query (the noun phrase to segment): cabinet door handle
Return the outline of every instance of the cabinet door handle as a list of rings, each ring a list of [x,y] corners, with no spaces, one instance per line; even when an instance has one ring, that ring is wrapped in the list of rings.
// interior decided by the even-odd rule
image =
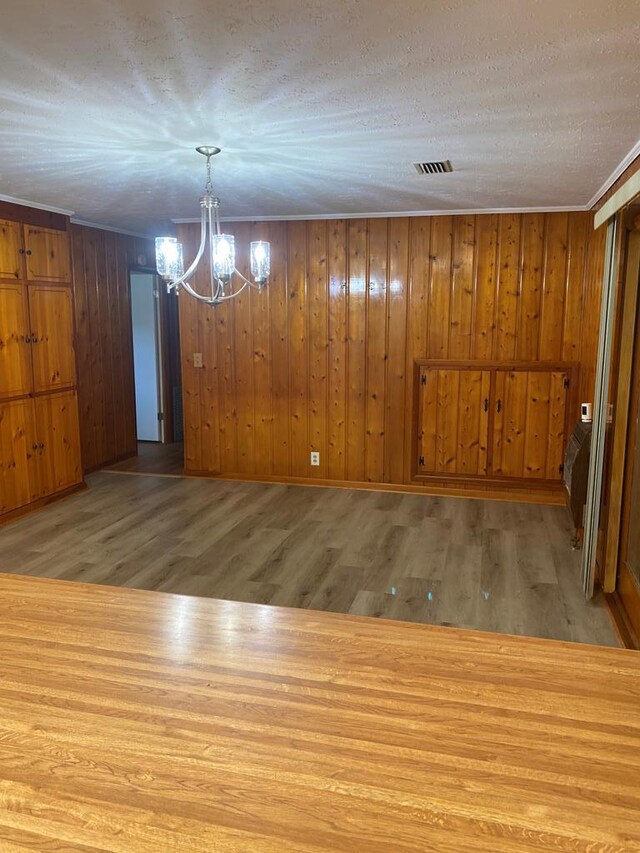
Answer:
[[[38,339],[37,334],[32,332],[31,334],[30,343],[34,344],[38,343]]]
[[[32,254],[32,250],[28,249],[25,252],[25,254],[30,256]]]
[[[499,399],[498,398],[497,405],[497,412],[500,413],[502,409],[502,401]]]
[[[42,450],[43,448],[44,450],[45,445],[44,443],[39,443],[38,448]]]
[[[38,445],[37,443],[33,443],[32,446],[32,450],[34,450],[34,451],[38,449]]]
[[[26,335],[24,341],[25,339],[25,343],[29,344],[32,343],[32,340],[30,335]]]
[[[484,412],[487,412],[489,407],[489,402],[488,398],[485,398],[484,401]]]
[[[23,255],[25,254],[25,250],[23,248],[19,248],[21,249],[18,249],[18,253],[22,255]]]

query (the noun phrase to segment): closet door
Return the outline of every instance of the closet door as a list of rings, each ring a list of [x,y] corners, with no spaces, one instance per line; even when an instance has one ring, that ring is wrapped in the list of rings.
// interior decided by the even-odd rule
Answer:
[[[78,420],[77,400],[75,391],[53,394],[35,398],[34,402],[35,424],[35,442],[37,446],[38,492],[34,497],[43,497],[65,489],[82,481]]]
[[[26,276],[28,281],[39,281],[67,283],[71,281],[71,271],[68,236],[67,232],[57,230],[24,225],[24,240],[26,264]]]
[[[419,383],[418,465],[417,475],[435,475],[484,476],[487,472],[487,447],[489,416],[490,370],[463,368],[442,368],[420,367]]]
[[[493,400],[492,467],[491,474],[502,477],[555,481],[561,481],[564,452],[569,373],[560,371],[497,370]]]
[[[0,403],[0,513],[4,513],[28,504],[31,500],[37,475],[35,464],[33,417],[33,401],[29,399]]]
[[[24,250],[22,244],[22,226],[18,223],[6,220],[0,220],[0,279],[23,279]]]
[[[18,283],[0,282],[0,399],[28,395],[32,389],[31,357],[29,337],[28,308],[26,286]]]
[[[73,326],[73,310],[71,289],[67,288],[43,285],[29,285],[29,307],[32,345],[34,392],[52,391],[75,385],[76,377]]]

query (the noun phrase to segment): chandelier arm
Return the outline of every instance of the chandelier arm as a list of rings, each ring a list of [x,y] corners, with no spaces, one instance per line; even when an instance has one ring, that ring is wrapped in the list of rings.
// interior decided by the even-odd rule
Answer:
[[[206,229],[205,218],[207,212],[203,206],[201,214],[201,239],[198,251],[194,260],[187,270],[177,279],[169,283],[168,288],[176,288],[181,285],[187,287],[187,281],[194,273],[203,255],[206,242]]]
[[[214,304],[221,302],[230,300],[234,298],[240,294],[250,283],[246,281],[242,286],[242,287],[230,294],[220,296],[216,299]]]
[[[247,285],[254,289],[258,291],[262,291],[262,286],[254,283],[248,279],[234,267],[234,274],[238,275],[242,279],[244,283],[243,288]]]

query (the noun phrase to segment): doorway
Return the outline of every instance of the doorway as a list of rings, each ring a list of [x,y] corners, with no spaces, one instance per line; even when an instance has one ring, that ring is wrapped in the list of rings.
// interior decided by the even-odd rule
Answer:
[[[136,432],[138,443],[138,456],[113,466],[117,469],[172,474],[181,473],[183,469],[183,451],[182,396],[178,309],[176,297],[168,295],[158,275],[152,269],[130,269],[130,294],[136,423]]]
[[[165,438],[164,431],[164,405],[163,392],[164,386],[162,348],[162,335],[159,305],[159,283],[157,275],[147,272],[131,272],[130,279],[136,418],[137,441],[164,443]]]

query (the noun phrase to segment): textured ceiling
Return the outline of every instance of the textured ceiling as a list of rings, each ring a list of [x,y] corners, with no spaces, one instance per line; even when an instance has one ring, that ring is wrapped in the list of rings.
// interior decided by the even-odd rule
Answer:
[[[226,216],[271,216],[575,206],[585,205],[640,137],[640,18],[637,0],[237,0],[180,0],[3,0],[0,23],[0,194],[73,210],[78,218],[148,233],[166,226],[169,219],[197,216],[205,163],[192,149],[199,144],[216,144],[224,150],[214,162],[214,182]],[[447,158],[453,162],[454,173],[422,178],[411,162]]]

